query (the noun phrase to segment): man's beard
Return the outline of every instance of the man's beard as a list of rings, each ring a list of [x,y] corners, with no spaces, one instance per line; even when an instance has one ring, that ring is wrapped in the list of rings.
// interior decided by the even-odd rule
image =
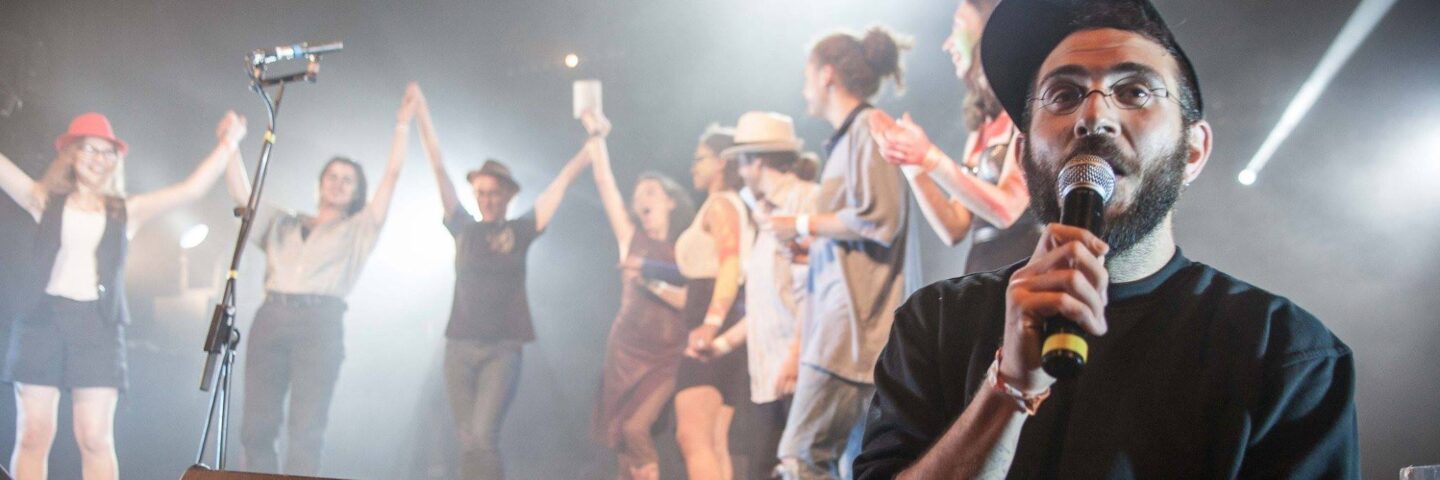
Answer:
[[[1105,218],[1105,229],[1100,236],[1110,247],[1110,256],[1125,252],[1157,228],[1176,203],[1182,190],[1183,171],[1188,155],[1188,146],[1183,135],[1178,142],[1156,159],[1144,162],[1124,156],[1110,136],[1092,135],[1083,138],[1065,157],[1066,161],[1080,154],[1097,155],[1131,175],[1140,175],[1142,180],[1129,207],[1112,218]],[[1031,198],[1030,206],[1040,221],[1047,224],[1059,221],[1061,213],[1057,189],[1058,173],[1064,162],[1037,163],[1028,147],[1021,158]]]

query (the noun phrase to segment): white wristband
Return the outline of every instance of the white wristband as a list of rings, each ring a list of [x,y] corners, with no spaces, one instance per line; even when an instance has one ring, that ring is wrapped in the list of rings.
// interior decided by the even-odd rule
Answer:
[[[724,321],[724,316],[718,315],[707,315],[704,319],[703,324],[713,326],[719,326],[723,325]]]
[[[906,164],[900,166],[900,168],[907,179],[913,179],[919,175],[923,175],[926,171],[922,166],[916,165]]]
[[[670,287],[668,283],[658,280],[651,279],[645,281],[646,288],[654,294],[658,296],[663,296],[664,292],[668,290]]]
[[[717,337],[712,343],[712,348],[720,355],[726,354],[732,351],[734,347],[725,337]]]
[[[806,214],[796,216],[795,221],[795,225],[798,235],[802,237],[807,237],[812,235],[810,228],[810,216]]]
[[[945,155],[939,148],[932,145],[925,155],[920,166],[923,172],[929,172],[933,170],[945,156]]]

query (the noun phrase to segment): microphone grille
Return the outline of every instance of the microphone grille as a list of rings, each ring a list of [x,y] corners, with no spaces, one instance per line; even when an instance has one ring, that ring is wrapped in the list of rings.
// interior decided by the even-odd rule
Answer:
[[[1069,192],[1077,188],[1089,188],[1099,193],[1104,201],[1108,201],[1113,192],[1115,184],[1115,175],[1109,164],[1098,156],[1081,154],[1071,158],[1061,170],[1058,176],[1057,188],[1060,199],[1064,199]]]

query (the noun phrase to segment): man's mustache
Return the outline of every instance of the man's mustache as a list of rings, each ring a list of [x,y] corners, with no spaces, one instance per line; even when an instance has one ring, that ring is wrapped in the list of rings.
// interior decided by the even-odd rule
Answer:
[[[1110,164],[1116,175],[1125,175],[1138,169],[1138,165],[1133,158],[1123,153],[1112,137],[1103,135],[1091,134],[1080,138],[1065,158],[1069,159],[1082,154],[1093,155],[1103,159]]]

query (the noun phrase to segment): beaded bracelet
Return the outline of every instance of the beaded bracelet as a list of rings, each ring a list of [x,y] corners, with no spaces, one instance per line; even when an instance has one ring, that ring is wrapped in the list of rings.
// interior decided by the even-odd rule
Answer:
[[[1018,408],[1028,416],[1033,416],[1044,401],[1050,395],[1051,391],[1048,387],[1044,390],[1035,394],[1027,394],[1008,384],[999,373],[999,366],[1003,356],[1001,349],[997,349],[994,360],[987,371],[986,383],[998,392],[1002,393],[1016,401]]]

